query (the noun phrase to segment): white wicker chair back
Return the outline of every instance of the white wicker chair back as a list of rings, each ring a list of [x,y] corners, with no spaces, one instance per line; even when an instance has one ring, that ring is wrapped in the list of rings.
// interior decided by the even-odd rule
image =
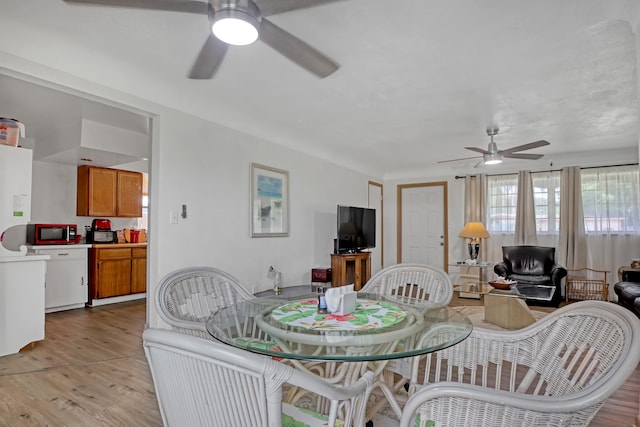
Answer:
[[[449,276],[444,271],[434,267],[426,265],[404,263],[406,264],[398,264],[384,268],[370,278],[360,292],[375,293],[382,295],[395,295],[410,296],[443,305],[448,305],[452,298],[453,294],[453,286]]]
[[[209,267],[190,267],[177,270],[167,275],[160,281],[155,298],[156,308],[162,320],[168,324],[175,330],[205,338],[211,338],[206,329],[206,322],[210,315],[221,308],[255,297],[245,289],[239,281],[229,274],[221,270]]]
[[[350,387],[341,387],[332,385],[315,376],[268,358],[213,341],[163,329],[146,329],[143,334],[144,350],[151,370],[158,402],[164,425],[172,427],[267,427],[282,426],[283,417],[290,417],[296,421],[300,415],[305,423],[311,426],[333,426],[340,413],[346,425],[363,423],[364,409],[373,383],[374,375],[370,372],[366,373]],[[328,411],[323,417],[309,416],[309,410],[301,411],[290,405],[282,403],[282,386],[286,383],[330,400]]]

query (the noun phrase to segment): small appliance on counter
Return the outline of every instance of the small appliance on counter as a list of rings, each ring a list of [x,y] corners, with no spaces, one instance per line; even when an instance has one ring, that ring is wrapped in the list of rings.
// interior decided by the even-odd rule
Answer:
[[[116,232],[111,230],[111,224],[110,220],[106,219],[93,219],[92,223],[91,228],[86,231],[85,239],[86,243],[117,243],[118,241]]]
[[[28,244],[35,245],[53,245],[58,244],[62,245],[69,244],[74,244],[79,242],[81,236],[77,232],[77,224],[27,224],[27,235],[26,239]]]

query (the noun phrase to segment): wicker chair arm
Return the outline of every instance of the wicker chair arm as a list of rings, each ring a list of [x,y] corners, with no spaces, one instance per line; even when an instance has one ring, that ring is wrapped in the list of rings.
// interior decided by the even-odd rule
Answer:
[[[450,382],[442,382],[421,387],[406,403],[400,423],[400,427],[413,427],[415,415],[420,414],[422,419],[435,421],[437,425],[464,425],[469,419],[469,414],[473,412],[475,420],[483,420],[483,425],[527,425],[526,420],[532,420],[550,426],[588,425],[594,414],[589,408],[602,403],[603,394],[594,388],[568,396],[535,396],[489,389],[480,386]]]
[[[375,374],[370,371],[367,372],[354,383],[348,386],[342,386],[329,383],[322,378],[309,375],[305,372],[296,370],[292,376],[287,382],[292,385],[300,387],[313,392],[313,393],[327,398],[331,400],[346,400],[358,395],[363,394],[367,389],[372,387],[375,379]]]

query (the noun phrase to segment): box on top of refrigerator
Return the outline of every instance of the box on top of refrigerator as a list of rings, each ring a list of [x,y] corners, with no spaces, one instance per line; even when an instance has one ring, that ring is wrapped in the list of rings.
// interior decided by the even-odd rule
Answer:
[[[16,147],[18,144],[19,137],[25,138],[25,129],[24,124],[15,119],[7,118],[0,118],[0,144],[8,145]]]

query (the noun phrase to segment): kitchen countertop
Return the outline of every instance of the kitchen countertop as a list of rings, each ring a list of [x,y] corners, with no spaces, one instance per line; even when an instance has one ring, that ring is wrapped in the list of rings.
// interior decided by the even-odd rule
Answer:
[[[26,245],[29,251],[32,251],[38,249],[53,249],[76,248],[89,248],[93,245],[89,244],[75,243],[77,244],[47,245]]]
[[[92,244],[88,246],[95,249],[116,248],[128,248],[145,247],[147,246],[147,242],[143,242],[141,243],[110,243]]]
[[[45,261],[50,259],[50,255],[38,255],[28,254],[24,256],[16,256],[0,257],[0,263],[23,262],[27,262],[44,260]]]

